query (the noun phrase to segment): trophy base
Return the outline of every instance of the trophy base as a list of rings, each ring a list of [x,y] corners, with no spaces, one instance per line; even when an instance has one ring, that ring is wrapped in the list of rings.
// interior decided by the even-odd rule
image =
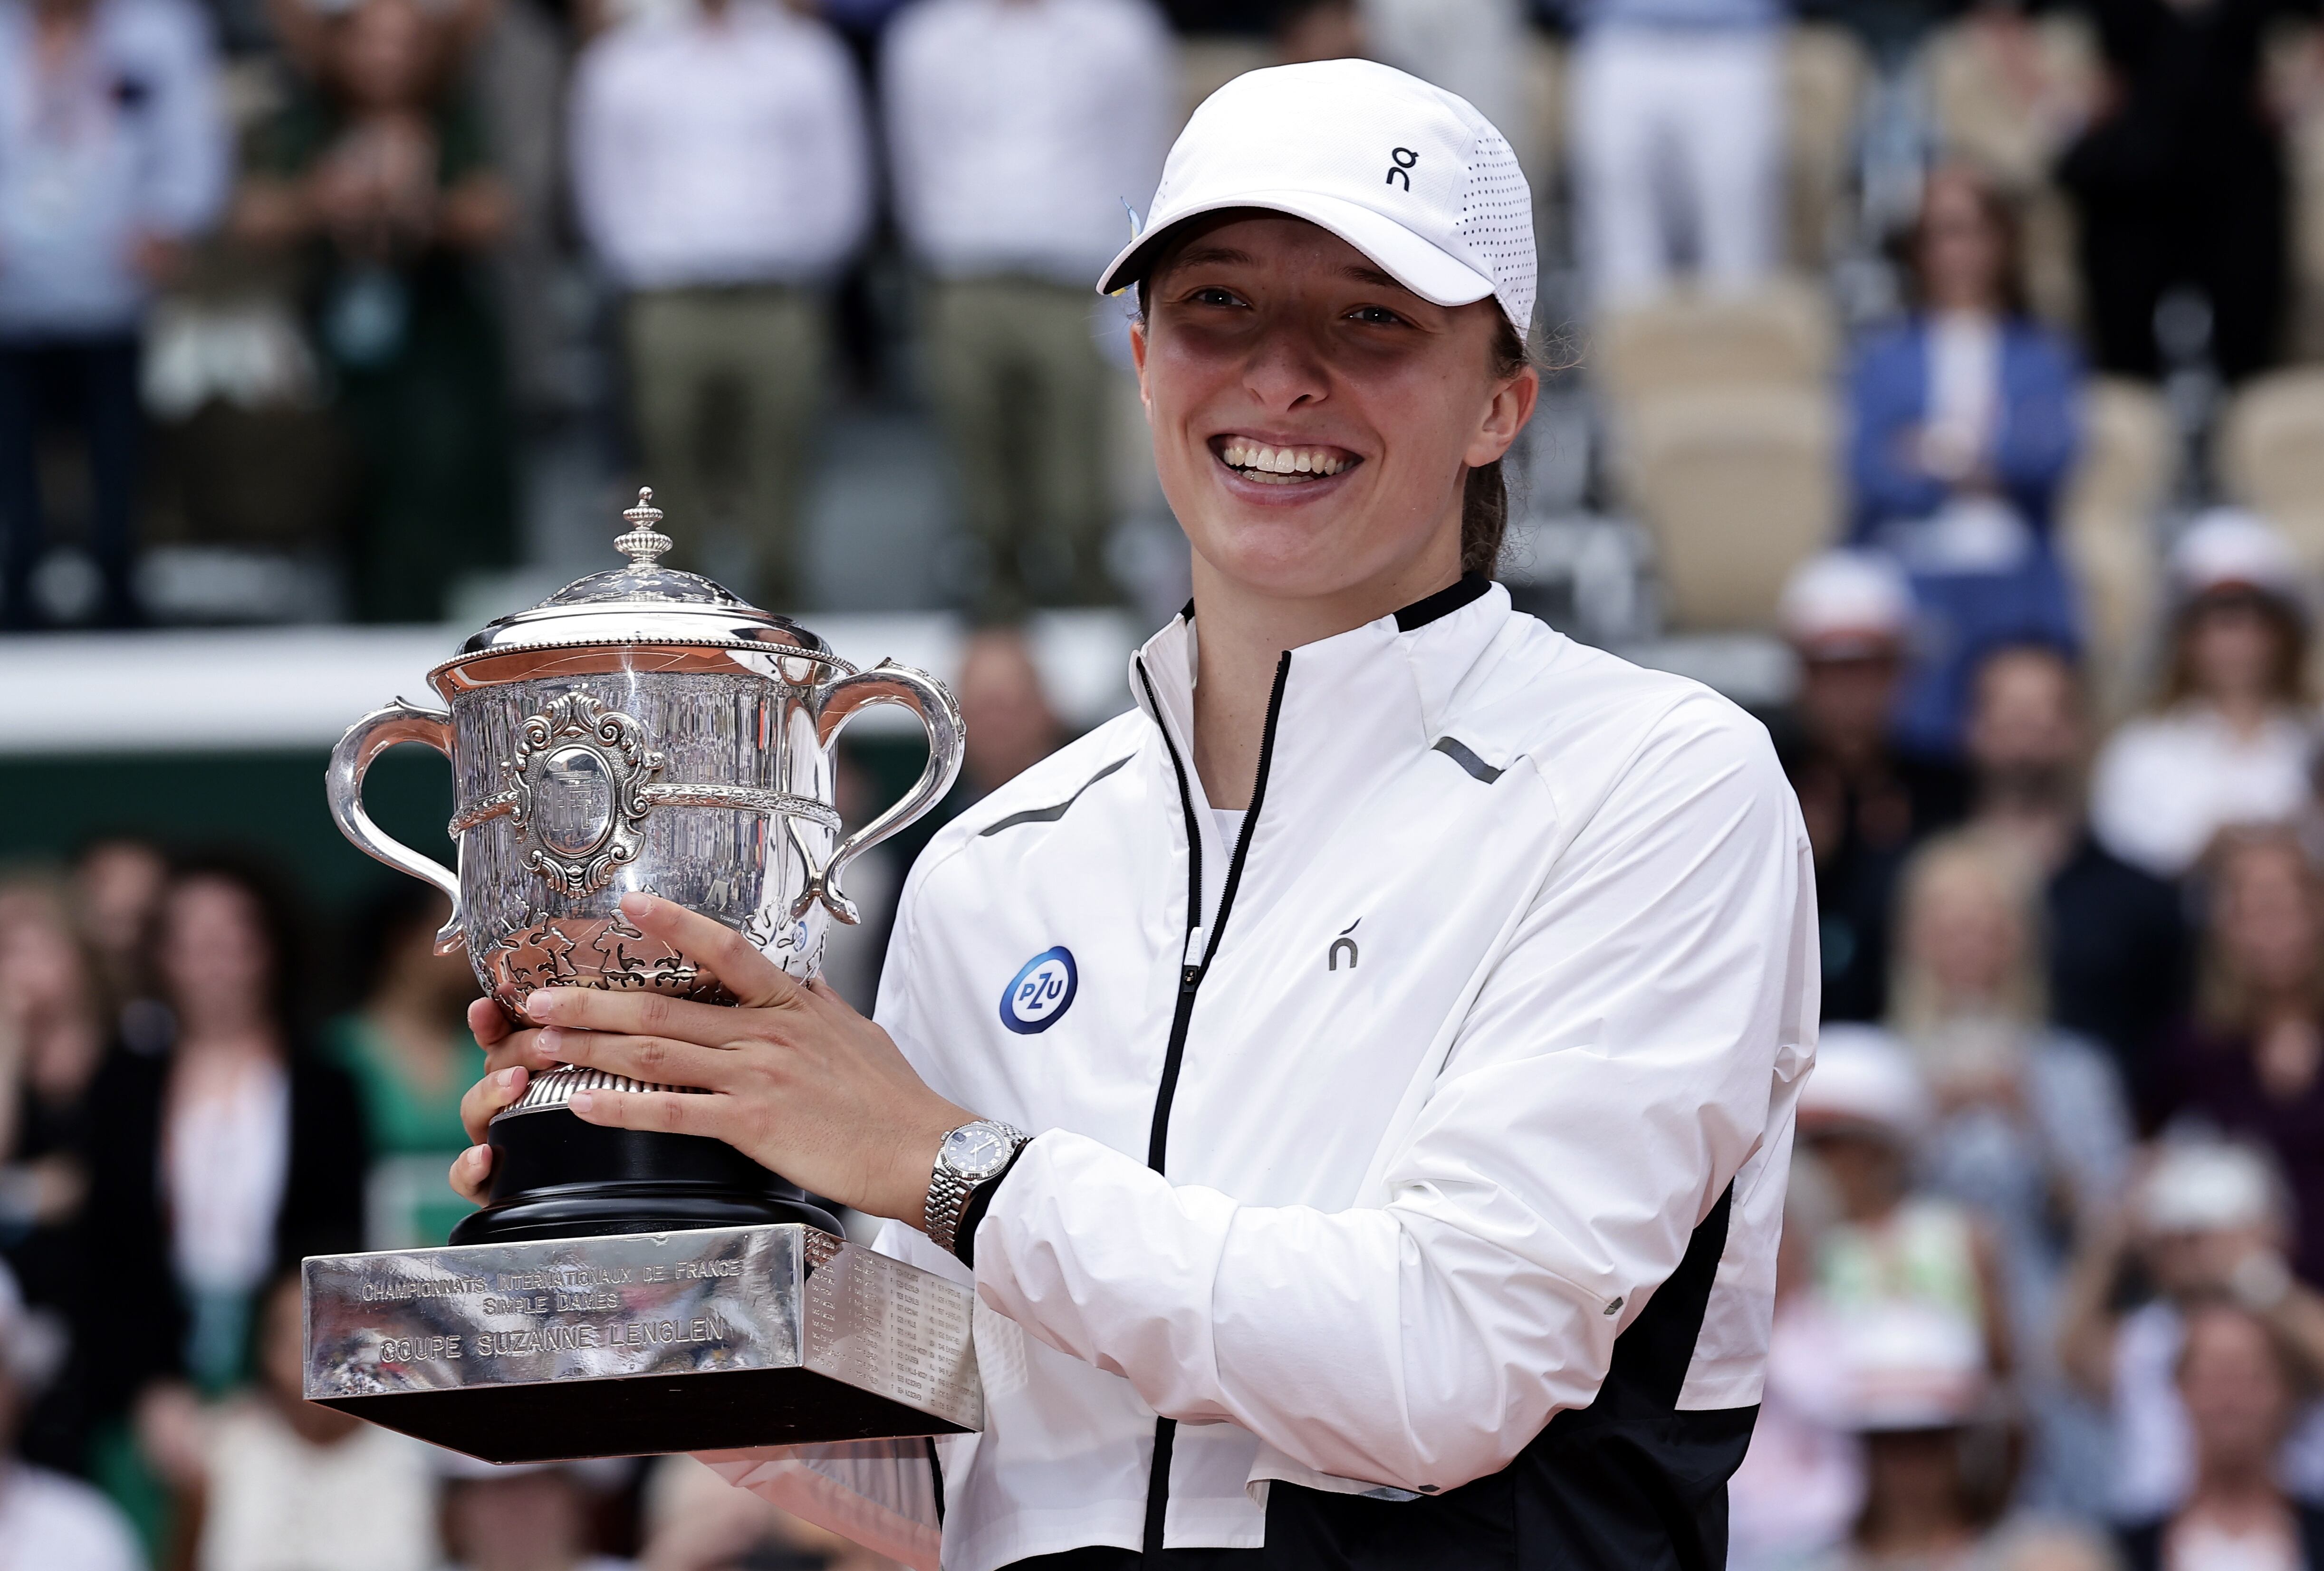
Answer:
[[[954,1433],[981,1429],[983,1405],[973,1347],[973,1295],[960,1285],[796,1222],[772,1226],[552,1239],[310,1258],[305,1262],[306,1399],[488,1462],[511,1463]]]
[[[449,1242],[461,1245],[799,1223],[838,1236],[841,1224],[797,1189],[722,1141],[702,1136],[610,1127],[586,1123],[560,1104],[495,1117],[486,1136],[494,1154],[490,1203],[455,1226]]]

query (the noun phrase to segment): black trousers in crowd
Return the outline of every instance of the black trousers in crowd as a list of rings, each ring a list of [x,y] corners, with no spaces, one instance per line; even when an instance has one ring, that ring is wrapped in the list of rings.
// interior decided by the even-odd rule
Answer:
[[[90,547],[102,575],[101,622],[121,626],[135,620],[136,606],[131,581],[143,426],[138,393],[139,345],[134,335],[0,341],[0,628],[26,628],[42,621],[32,593],[32,575],[49,543],[38,470],[36,444],[42,427],[60,423],[79,428],[87,444],[92,498]]]

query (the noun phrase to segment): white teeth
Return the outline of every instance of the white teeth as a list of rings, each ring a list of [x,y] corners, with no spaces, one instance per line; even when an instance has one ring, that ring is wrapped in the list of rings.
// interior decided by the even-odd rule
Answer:
[[[1279,447],[1235,439],[1225,444],[1220,453],[1224,463],[1251,477],[1303,475],[1327,476],[1340,473],[1354,461],[1330,449]]]

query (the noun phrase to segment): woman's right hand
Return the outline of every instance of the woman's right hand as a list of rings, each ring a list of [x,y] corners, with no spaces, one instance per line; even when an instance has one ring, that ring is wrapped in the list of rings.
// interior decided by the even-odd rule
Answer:
[[[516,1028],[493,999],[481,997],[469,1004],[466,1019],[470,1030],[486,1055],[486,1074],[464,1095],[461,1107],[464,1127],[474,1144],[455,1160],[448,1174],[452,1189],[472,1203],[483,1206],[488,1199],[493,1152],[484,1142],[491,1118],[521,1098],[532,1074],[550,1067],[557,1061],[541,1047],[540,1028]]]

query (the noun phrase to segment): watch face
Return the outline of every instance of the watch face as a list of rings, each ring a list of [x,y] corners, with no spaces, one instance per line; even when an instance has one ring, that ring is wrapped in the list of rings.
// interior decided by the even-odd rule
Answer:
[[[979,1123],[966,1125],[948,1133],[942,1150],[947,1166],[973,1182],[987,1179],[1005,1165],[1010,1150],[1009,1140],[991,1125]]]

